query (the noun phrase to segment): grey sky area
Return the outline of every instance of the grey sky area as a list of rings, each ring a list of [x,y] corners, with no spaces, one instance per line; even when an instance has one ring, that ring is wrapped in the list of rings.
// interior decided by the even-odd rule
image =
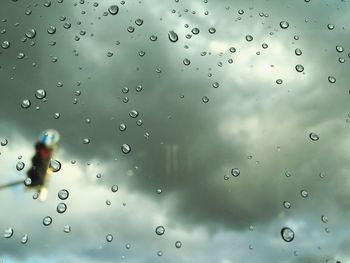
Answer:
[[[0,262],[54,262],[200,263],[269,262],[292,263],[337,262],[350,263],[350,164],[350,89],[349,85],[350,37],[349,2],[344,0],[260,0],[238,1],[200,0],[86,1],[53,0],[45,1],[3,0],[0,4],[0,185],[24,178],[31,165],[35,142],[42,131],[49,128],[59,130],[61,138],[55,158],[62,164],[61,169],[50,177],[48,199],[43,203],[33,199],[33,192],[19,186],[0,191],[0,253]],[[287,226],[295,233],[292,242],[283,241],[280,230]],[[61,201],[56,194],[66,188],[70,194],[67,200]],[[67,204],[67,212],[60,214],[55,210],[60,202]],[[45,100],[35,97],[38,88],[46,91]],[[167,37],[170,31],[175,31],[179,39],[174,42]],[[125,155],[121,149],[123,144],[131,145],[131,152]],[[117,4],[120,10],[114,16],[107,9]],[[165,232],[162,236],[155,233],[156,226],[164,226]],[[43,220],[47,215],[53,219],[51,225],[43,226]],[[15,166],[20,160],[26,165],[19,172]],[[8,228],[12,228],[14,232],[10,238],[5,238]],[[26,244],[20,243],[24,235],[29,236]],[[107,234],[114,235],[111,243],[106,240]],[[112,185],[118,185],[118,192],[111,192]],[[20,106],[26,100],[30,101],[30,107]],[[234,168],[239,170],[239,176],[231,175]],[[63,231],[68,224],[72,230],[68,233]],[[137,117],[130,117],[135,109]],[[181,241],[180,249],[174,244]]]

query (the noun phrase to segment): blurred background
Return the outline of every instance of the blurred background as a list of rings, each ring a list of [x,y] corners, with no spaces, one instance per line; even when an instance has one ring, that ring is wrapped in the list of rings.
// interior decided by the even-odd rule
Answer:
[[[3,0],[0,7],[0,184],[25,179],[39,134],[48,128],[59,130],[61,138],[53,161],[57,169],[50,177],[47,202],[40,203],[33,192],[21,185],[0,191],[0,259],[1,263],[24,262],[91,262],[166,263],[303,262],[350,262],[350,162],[350,98],[349,85],[350,37],[349,2],[345,0],[222,0],[144,0],[140,1],[32,0]]]

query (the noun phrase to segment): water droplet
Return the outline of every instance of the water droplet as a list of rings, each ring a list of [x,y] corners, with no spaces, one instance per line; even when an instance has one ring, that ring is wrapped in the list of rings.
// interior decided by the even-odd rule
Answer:
[[[303,65],[299,64],[298,63],[295,67],[296,71],[299,72],[303,72],[304,70],[304,69]]]
[[[152,35],[148,38],[152,41],[156,41],[157,40],[157,36],[156,35]]]
[[[142,119],[140,119],[136,121],[136,124],[139,126],[141,126],[143,123]]]
[[[182,244],[182,242],[180,241],[176,241],[175,244],[176,249],[177,248],[181,248]]]
[[[163,254],[163,252],[162,251],[158,251],[157,254],[157,256],[162,256]]]
[[[344,51],[344,48],[342,46],[338,45],[336,47],[336,51],[340,53]]]
[[[108,8],[108,12],[112,15],[116,15],[119,11],[119,7],[116,5],[112,5]]]
[[[107,234],[106,237],[106,241],[108,242],[112,242],[113,240],[113,235],[111,234]]]
[[[59,199],[64,200],[66,200],[69,196],[69,192],[65,189],[61,189],[58,193],[58,195]]]
[[[0,144],[2,145],[0,146],[6,146],[8,144],[8,140],[7,139],[3,139]]]
[[[56,27],[52,26],[49,26],[47,29],[47,33],[51,34],[55,34],[56,30]]]
[[[198,28],[194,28],[190,31],[195,35],[196,35],[200,33],[200,30]]]
[[[57,211],[59,213],[64,213],[66,210],[67,209],[67,205],[64,203],[59,203],[57,206],[56,212]]]
[[[107,57],[112,57],[113,56],[113,52],[109,52],[111,51],[107,52]]]
[[[290,177],[292,175],[290,171],[286,171],[285,174],[286,177]]]
[[[137,110],[132,110],[129,112],[129,116],[133,118],[136,118],[139,114]]]
[[[174,32],[176,31],[172,31],[172,30],[168,32],[168,37],[170,41],[174,43],[178,41],[178,35]]]
[[[119,126],[119,130],[121,131],[125,131],[127,127],[126,126],[124,123],[121,123]]]
[[[52,218],[50,216],[46,216],[45,218],[44,216],[43,223],[44,226],[49,226],[52,222]]]
[[[31,105],[31,104],[30,100],[26,99],[24,99],[21,104],[21,107],[24,109],[28,109]]]
[[[71,231],[71,226],[69,225],[65,225],[63,229],[64,232],[66,233],[70,233]]]
[[[298,56],[302,55],[302,53],[301,49],[297,48],[295,50],[295,54]]]
[[[244,10],[240,9],[239,11],[238,9],[238,14],[243,15],[244,14]]]
[[[131,248],[131,244],[129,243],[127,243],[125,247],[127,248],[125,249],[130,249]]]
[[[202,101],[205,103],[208,103],[209,102],[209,98],[207,96],[203,96],[205,97],[202,97]]]
[[[121,147],[121,149],[124,154],[126,154],[130,153],[131,149],[130,145],[127,144],[123,144]]]
[[[156,227],[155,231],[157,235],[161,236],[162,235],[165,233],[165,228],[163,226],[159,226],[157,227]]]
[[[246,35],[245,39],[247,40],[245,41],[251,42],[253,40],[253,36],[249,35]]]
[[[316,133],[312,132],[309,134],[309,138],[313,141],[318,141],[319,139],[319,137]]]
[[[38,89],[35,94],[35,96],[37,99],[41,99],[40,100],[45,98],[46,96],[46,91],[42,89]]]
[[[216,33],[216,29],[214,27],[210,27],[208,30],[209,33],[212,34]]]
[[[25,36],[31,39],[35,38],[36,34],[36,33],[35,29],[30,29],[29,31],[25,33]]]
[[[88,138],[84,138],[83,140],[83,144],[89,144],[90,143],[90,139]]]
[[[10,42],[8,41],[3,41],[1,45],[2,48],[5,49],[9,48],[10,46]]]
[[[235,177],[236,177],[240,175],[240,170],[238,168],[234,168],[231,170],[231,174]]]
[[[13,236],[14,232],[15,231],[11,228],[8,228],[4,230],[4,238],[11,238]]]
[[[19,171],[24,170],[22,169],[26,166],[25,165],[22,161],[20,161],[16,164],[16,168],[18,172]]]
[[[31,178],[27,177],[29,178],[26,178],[24,181],[24,185],[26,186],[30,186],[32,182]]]
[[[22,244],[26,244],[28,240],[28,235],[26,234],[22,236],[21,241]]]
[[[281,231],[281,235],[284,241],[289,242],[293,241],[295,235],[294,234],[293,230],[287,227],[283,227]]]
[[[106,200],[106,205],[110,206],[111,205],[111,201],[110,200]]]
[[[54,113],[54,118],[57,119],[60,117],[60,113]]]
[[[328,217],[324,215],[321,216],[321,221],[324,223],[328,223]]]
[[[281,21],[280,23],[280,27],[283,29],[287,29],[289,27],[289,23],[286,21]]]
[[[283,80],[281,79],[277,79],[276,82],[279,86],[280,85],[283,83]]]
[[[236,52],[236,48],[234,47],[230,47],[229,50],[231,53],[235,53]]]
[[[187,66],[191,64],[191,61],[187,58],[186,58],[183,60],[183,64]]]
[[[332,30],[336,27],[332,24],[328,24],[327,27],[329,30]]]
[[[135,24],[138,26],[141,26],[143,24],[143,20],[139,18],[135,20]]]
[[[53,172],[58,172],[61,168],[61,163],[57,160],[50,160],[49,167]]]
[[[111,191],[115,193],[116,192],[118,191],[118,185],[114,185],[111,187]]]
[[[33,195],[33,199],[35,200],[38,199],[39,195],[38,191],[37,193],[36,191]]]
[[[303,198],[307,198],[308,196],[308,192],[306,190],[302,190],[301,189],[300,194]]]
[[[127,30],[129,33],[133,33],[135,30],[136,29],[132,26],[128,26]]]
[[[162,193],[162,189],[160,188],[159,187],[156,191],[157,194],[161,194]]]
[[[287,201],[284,201],[283,204],[284,208],[289,209],[291,208],[291,203]]]
[[[333,76],[328,76],[328,81],[333,84],[334,83],[336,82],[336,78]]]

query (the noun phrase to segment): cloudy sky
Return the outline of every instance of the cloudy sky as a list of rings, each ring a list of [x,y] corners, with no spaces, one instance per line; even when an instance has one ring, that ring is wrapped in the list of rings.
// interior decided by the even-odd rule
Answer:
[[[34,152],[34,144],[42,130],[53,128],[60,132],[61,140],[55,157],[61,164],[61,169],[50,177],[48,200],[43,203],[33,199],[33,192],[19,186],[0,191],[0,262],[66,262],[191,263],[278,262],[285,263],[308,262],[334,262],[350,263],[350,163],[350,92],[349,88],[350,32],[350,3],[346,0],[223,0],[175,0],[110,1],[62,0],[42,1],[7,0],[0,3],[0,185],[25,178]],[[282,239],[281,231],[286,226],[294,232],[294,238],[290,243]],[[69,190],[69,199],[62,201],[57,197],[61,189]],[[60,214],[55,210],[60,202],[67,204],[67,212]],[[38,88],[46,91],[45,100],[35,97]],[[131,152],[125,155],[121,149],[122,144],[130,144]],[[169,41],[169,31],[177,33],[177,42]],[[157,236],[155,229],[162,225],[166,233]],[[46,216],[53,218],[49,227],[42,224]],[[117,14],[107,11],[113,4],[119,7]],[[19,171],[15,168],[18,162],[24,162],[25,168]],[[9,238],[4,237],[10,227],[14,234]],[[234,177],[231,172],[236,167],[241,173]],[[118,185],[118,192],[111,192],[112,185]],[[22,245],[21,240],[26,234],[29,240]],[[29,107],[20,106],[27,100],[31,101]],[[130,116],[135,109],[138,114],[135,119]],[[106,240],[108,234],[113,236],[111,243]],[[122,123],[127,127],[124,131],[119,130]],[[64,230],[68,225],[71,230],[68,234]],[[289,201],[290,209],[283,206]],[[174,244],[181,241],[181,248]]]

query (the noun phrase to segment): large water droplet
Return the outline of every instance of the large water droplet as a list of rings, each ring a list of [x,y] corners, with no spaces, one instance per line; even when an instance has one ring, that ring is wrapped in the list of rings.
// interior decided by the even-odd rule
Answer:
[[[25,36],[31,39],[35,38],[36,34],[36,33],[35,29],[29,29],[31,30],[27,30],[29,31],[25,33]]]
[[[123,144],[121,147],[121,149],[124,154],[126,154],[130,153],[131,149],[130,145],[127,144]]]
[[[35,94],[35,96],[37,99],[41,99],[40,100],[45,98],[46,96],[46,91],[43,89],[38,89]]]
[[[108,8],[108,12],[112,15],[116,15],[119,11],[119,7],[116,5],[112,5]]]
[[[283,227],[281,231],[281,235],[284,241],[289,242],[293,241],[295,235],[294,234],[293,230],[288,227]]]
[[[156,227],[155,231],[157,235],[163,235],[165,232],[165,228],[163,226],[160,226]]]
[[[4,230],[4,238],[11,238],[13,236],[14,232],[15,231],[11,228],[8,228]]]
[[[3,41],[1,45],[2,48],[5,49],[9,48],[10,46],[10,42],[8,41]]]
[[[31,104],[30,100],[26,99],[24,99],[21,104],[21,107],[24,109],[28,109],[31,105]]]
[[[129,112],[129,116],[133,118],[136,118],[139,114],[137,110],[132,110]]]
[[[170,41],[174,43],[178,41],[178,36],[176,32],[171,30],[171,31],[168,32],[168,37]]]
[[[50,168],[51,168],[53,172],[58,172],[61,168],[61,163],[57,160],[50,160],[49,167]]]
[[[43,223],[44,226],[49,226],[52,222],[52,218],[50,216],[46,216],[45,218],[44,216]]]

